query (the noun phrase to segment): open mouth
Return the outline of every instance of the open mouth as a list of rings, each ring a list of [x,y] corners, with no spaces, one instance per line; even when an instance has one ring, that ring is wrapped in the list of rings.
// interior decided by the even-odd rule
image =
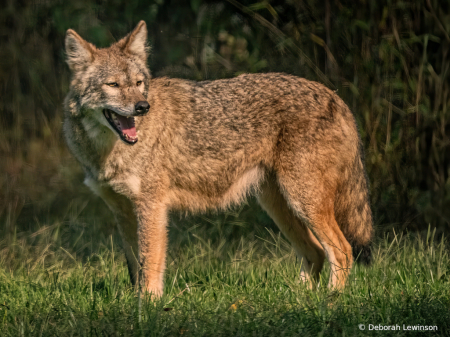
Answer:
[[[118,114],[108,109],[103,109],[103,113],[107,120],[113,128],[118,134],[121,139],[128,144],[134,145],[138,140],[135,124],[135,120],[134,117],[126,117]]]

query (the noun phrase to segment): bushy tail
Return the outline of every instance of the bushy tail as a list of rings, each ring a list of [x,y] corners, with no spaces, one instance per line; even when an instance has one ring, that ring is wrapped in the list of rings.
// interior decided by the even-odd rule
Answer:
[[[371,243],[368,244],[364,246],[359,245],[355,243],[350,242],[351,246],[352,246],[353,256],[355,261],[362,264],[367,265],[371,264],[372,260],[372,247]]]
[[[374,233],[373,224],[372,213],[370,205],[368,184],[364,164],[364,156],[361,143],[360,148],[351,168],[347,172],[342,185],[340,187],[335,203],[335,217],[344,235],[352,247],[353,255],[355,261],[365,264],[370,264],[372,257],[372,252],[371,245]]]

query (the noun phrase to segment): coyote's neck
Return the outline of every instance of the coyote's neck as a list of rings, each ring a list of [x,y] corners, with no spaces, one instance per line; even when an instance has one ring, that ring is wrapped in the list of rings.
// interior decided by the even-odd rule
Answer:
[[[110,130],[101,130],[106,128],[100,125],[92,126],[88,118],[84,117],[81,118],[73,117],[66,118],[64,127],[65,131],[66,140],[72,153],[80,162],[93,176],[97,176],[107,157],[114,147],[114,142],[118,140],[114,138]]]

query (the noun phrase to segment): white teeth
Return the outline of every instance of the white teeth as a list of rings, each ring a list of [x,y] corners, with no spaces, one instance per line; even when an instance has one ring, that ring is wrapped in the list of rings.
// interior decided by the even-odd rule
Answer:
[[[128,140],[134,140],[138,138],[135,136],[130,136],[126,134],[123,134],[124,137]]]
[[[123,138],[128,141],[133,142],[137,141],[138,137],[137,135],[135,136],[131,136],[127,134],[122,131],[122,126],[117,114],[110,110],[107,110],[104,112],[109,121],[112,122],[120,133]],[[126,116],[127,119],[132,119],[132,125],[134,128],[134,117],[130,116]]]

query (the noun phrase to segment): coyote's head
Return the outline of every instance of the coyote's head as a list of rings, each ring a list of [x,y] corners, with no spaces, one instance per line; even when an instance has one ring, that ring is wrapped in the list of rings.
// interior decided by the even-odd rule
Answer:
[[[71,90],[72,104],[71,114],[80,116],[93,121],[99,122],[113,131],[127,144],[135,144],[138,139],[134,117],[146,114],[150,107],[146,99],[149,85],[150,74],[146,65],[147,59],[147,30],[145,22],[141,21],[131,33],[108,48],[99,49],[90,43],[84,40],[72,29],[67,30],[65,41],[65,46],[67,57],[67,62],[72,72]]]

